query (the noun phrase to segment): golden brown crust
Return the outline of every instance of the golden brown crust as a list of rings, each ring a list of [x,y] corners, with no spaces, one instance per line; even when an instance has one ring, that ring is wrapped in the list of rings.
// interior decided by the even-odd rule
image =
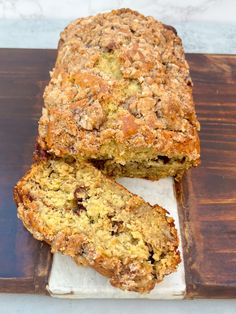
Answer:
[[[177,232],[172,218],[166,216],[166,211],[158,206],[153,207],[137,196],[132,194],[112,180],[104,176],[97,170],[90,165],[75,163],[68,164],[61,160],[48,160],[34,164],[29,172],[19,181],[14,190],[14,195],[18,208],[18,216],[36,239],[45,241],[51,245],[53,252],[61,252],[72,257],[78,264],[89,265],[105,276],[109,277],[112,284],[121,289],[140,292],[148,292],[167,274],[174,271],[180,261]],[[104,208],[99,206],[99,218],[107,206],[105,201],[107,193],[108,203],[112,210],[105,215],[101,221],[104,225],[106,236],[108,227],[112,215],[115,225],[108,242],[105,242],[106,237],[104,237],[105,248],[101,249],[101,241],[96,247],[96,237],[100,237],[97,230],[95,238],[89,236],[93,229],[96,222],[89,226],[88,229],[76,226],[82,226],[86,217],[91,209],[86,201],[82,203],[86,213],[81,214],[63,205],[57,205],[65,198],[61,193],[59,200],[54,192],[63,193],[63,184],[65,184],[65,190],[71,194],[71,188],[77,184],[84,185],[81,177],[86,177],[89,182],[88,186],[92,207],[92,216],[97,210],[95,205],[100,192]],[[134,246],[130,253],[126,252],[127,240],[121,250],[123,255],[119,255],[119,244],[128,231],[135,237],[142,234],[143,240],[136,238]],[[110,248],[111,243],[119,243],[114,246]],[[65,194],[71,202],[70,194]],[[87,192],[83,187],[80,193]],[[99,225],[99,232],[104,228]],[[151,261],[150,257],[154,256],[155,260]],[[112,187],[110,195],[108,187]],[[136,244],[136,240],[144,244]],[[113,206],[122,206],[117,209]],[[74,226],[70,222],[74,220]],[[111,255],[109,249],[113,250]],[[126,199],[125,204],[122,199]],[[55,187],[54,184],[60,187]]]
[[[102,159],[110,159],[121,165],[133,161],[141,162],[149,160],[154,160],[159,156],[167,156],[173,158],[185,159],[192,165],[198,165],[200,156],[200,148],[198,134],[199,124],[196,118],[192,96],[192,84],[181,41],[172,28],[161,23],[150,17],[146,17],[134,11],[127,9],[122,9],[86,18],[81,18],[68,25],[61,36],[56,64],[51,74],[51,80],[45,91],[44,97],[45,105],[39,124],[39,144],[46,150],[60,157],[69,156]]]

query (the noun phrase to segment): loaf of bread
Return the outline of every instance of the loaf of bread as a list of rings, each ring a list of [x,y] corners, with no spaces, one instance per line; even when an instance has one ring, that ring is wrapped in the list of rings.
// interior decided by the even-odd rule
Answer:
[[[109,277],[111,284],[125,290],[136,291],[141,293],[150,291],[156,283],[162,280],[165,275],[174,272],[180,260],[178,249],[178,239],[173,220],[164,209],[158,206],[152,206],[139,197],[131,193],[111,179],[105,176],[93,166],[85,162],[73,161],[66,161],[62,159],[49,159],[33,164],[31,169],[17,184],[14,191],[15,199],[18,206],[18,215],[26,227],[36,239],[45,241],[50,244],[53,252],[60,252],[70,256],[79,264],[91,266],[102,274]]]
[[[152,179],[168,176],[173,176],[178,180],[189,167],[198,165],[200,160],[200,150],[198,133],[199,125],[196,117],[192,95],[192,84],[181,41],[172,27],[165,25],[151,17],[146,17],[134,11],[127,9],[122,9],[85,18],[81,18],[68,25],[61,35],[56,63],[51,75],[51,79],[44,93],[44,104],[43,113],[39,123],[39,135],[38,142],[42,150],[60,157],[72,156],[76,159],[82,158],[91,162],[106,174],[113,176],[119,176],[142,177]]]

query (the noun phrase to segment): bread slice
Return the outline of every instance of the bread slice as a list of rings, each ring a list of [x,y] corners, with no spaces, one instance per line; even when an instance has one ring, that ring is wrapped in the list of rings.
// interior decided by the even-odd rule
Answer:
[[[93,166],[84,162],[71,162],[60,159],[51,159],[33,164],[31,169],[17,184],[14,191],[15,200],[18,207],[18,216],[36,239],[45,241],[51,245],[52,252],[59,252],[71,256],[79,264],[91,266],[102,274],[110,278],[111,284],[125,290],[141,292],[148,292],[166,275],[176,270],[180,257],[178,250],[178,239],[173,220],[164,209],[158,206],[152,206],[139,197],[129,192],[123,187],[105,176]]]
[[[91,161],[108,175],[117,176],[145,177],[151,179],[156,179],[167,176],[175,176],[178,180],[189,167],[198,165],[200,161],[200,149],[198,133],[199,123],[196,117],[192,94],[192,83],[189,73],[189,67],[185,59],[181,40],[173,28],[129,9],[120,9],[90,17],[78,19],[67,26],[61,35],[55,68],[51,73],[51,80],[44,93],[44,107],[42,116],[39,123],[39,144],[43,150],[60,157],[72,156],[76,158],[84,158]]]

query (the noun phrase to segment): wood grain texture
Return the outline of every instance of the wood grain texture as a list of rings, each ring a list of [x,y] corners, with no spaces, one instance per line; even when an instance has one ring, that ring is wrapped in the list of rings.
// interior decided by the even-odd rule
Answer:
[[[236,297],[236,168],[234,164],[236,156],[236,56],[188,54],[187,58],[190,64],[192,77],[194,82],[194,97],[196,104],[196,108],[201,124],[201,138],[202,160],[201,166],[188,172],[183,181],[176,186],[178,191],[180,215],[184,232],[186,278],[188,290],[187,297],[217,297],[221,298]],[[21,292],[44,293],[51,264],[51,257],[48,246],[37,241],[26,231],[16,216],[16,207],[12,198],[12,187],[28,168],[31,162],[37,128],[37,121],[41,113],[42,99],[43,90],[49,78],[48,72],[53,66],[56,55],[56,50],[4,49],[0,49],[0,206],[0,292]]]
[[[177,188],[179,192],[179,209],[182,220],[186,272],[187,288],[187,298],[194,298],[200,297],[209,298],[236,298],[236,168],[235,164],[236,158],[236,56],[210,55],[202,55],[194,54],[187,56],[190,65],[194,86],[194,97],[196,104],[197,113],[201,123],[201,155],[202,163],[200,167],[189,171]]]
[[[0,49],[0,160],[0,269],[0,292],[35,292],[40,293],[45,292],[45,287],[51,264],[51,255],[47,245],[33,239],[31,235],[27,232],[20,221],[16,218],[16,208],[12,194],[12,189],[16,182],[24,173],[31,163],[37,129],[37,121],[41,113],[42,101],[42,91],[49,78],[49,69],[52,68],[55,58],[55,51],[8,49]]]

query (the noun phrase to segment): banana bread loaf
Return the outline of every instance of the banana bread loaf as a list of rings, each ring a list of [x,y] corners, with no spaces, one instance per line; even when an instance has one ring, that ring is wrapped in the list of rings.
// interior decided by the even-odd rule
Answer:
[[[168,176],[175,176],[177,180],[189,167],[198,165],[200,160],[200,152],[198,132],[199,124],[196,117],[192,95],[192,84],[181,41],[173,28],[163,24],[150,17],[146,17],[134,11],[127,9],[120,9],[90,17],[78,19],[72,23],[62,32],[55,67],[51,73],[51,80],[44,93],[44,107],[42,116],[39,123],[39,137],[38,142],[41,149],[60,157],[71,156],[88,160],[108,175],[119,176],[142,177],[153,179]]]
[[[106,177],[98,170],[88,163],[82,162],[67,162],[62,159],[49,159],[33,165],[31,169],[17,184],[14,191],[15,199],[18,206],[18,215],[26,227],[36,239],[48,242],[51,246],[53,252],[61,252],[74,258],[77,263],[91,266],[104,275],[110,277],[111,284],[125,290],[141,292],[148,292],[154,287],[155,283],[161,281],[165,275],[174,272],[180,260],[178,249],[178,239],[173,220],[164,209],[158,206],[152,206],[139,197],[134,195],[112,180]]]

